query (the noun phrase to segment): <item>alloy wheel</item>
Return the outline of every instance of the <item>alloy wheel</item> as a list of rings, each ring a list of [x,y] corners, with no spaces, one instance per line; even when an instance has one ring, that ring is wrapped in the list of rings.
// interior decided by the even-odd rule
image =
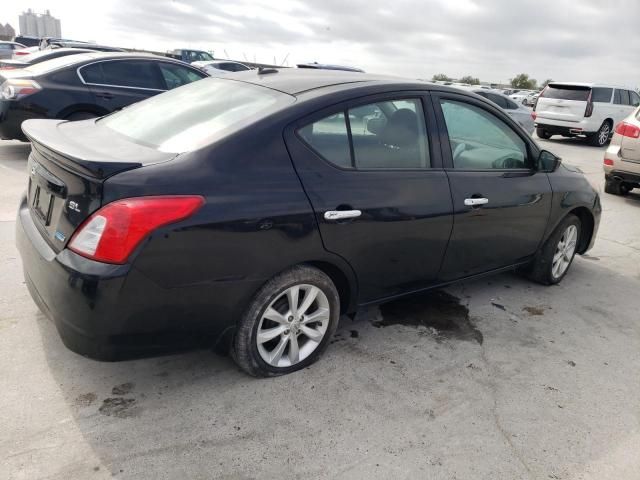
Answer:
[[[261,357],[265,362],[273,367],[290,367],[302,361],[314,352],[323,340],[328,329],[330,317],[330,305],[327,297],[321,289],[313,285],[307,284],[300,284],[289,287],[278,295],[265,310],[259,322],[256,337],[257,348]]]
[[[574,225],[569,225],[558,242],[552,263],[552,274],[555,279],[560,278],[567,270],[570,264],[576,249],[578,234],[578,228]]]
[[[610,127],[608,123],[604,123],[598,133],[598,141],[600,146],[604,146],[609,138],[610,132]]]

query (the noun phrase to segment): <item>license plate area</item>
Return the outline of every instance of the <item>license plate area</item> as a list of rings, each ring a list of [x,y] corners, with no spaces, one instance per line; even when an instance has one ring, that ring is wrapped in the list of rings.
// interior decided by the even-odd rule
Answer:
[[[36,215],[44,224],[45,226],[49,226],[51,221],[51,216],[53,209],[55,198],[52,194],[43,189],[39,184],[35,184],[35,188],[32,203],[32,210]]]

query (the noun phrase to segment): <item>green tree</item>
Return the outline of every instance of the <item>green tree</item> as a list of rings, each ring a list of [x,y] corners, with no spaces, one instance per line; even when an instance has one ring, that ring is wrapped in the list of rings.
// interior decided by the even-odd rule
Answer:
[[[433,81],[451,81],[452,79],[445,74],[441,73],[437,74],[434,74],[432,78]]]
[[[521,73],[513,78],[511,81],[511,86],[515,88],[522,89],[529,89],[529,90],[537,88],[537,81],[534,79],[529,77],[529,74]]]
[[[467,83],[472,85],[476,85],[480,84],[480,80],[477,78],[470,75],[467,75],[459,79],[459,82],[463,83]]]

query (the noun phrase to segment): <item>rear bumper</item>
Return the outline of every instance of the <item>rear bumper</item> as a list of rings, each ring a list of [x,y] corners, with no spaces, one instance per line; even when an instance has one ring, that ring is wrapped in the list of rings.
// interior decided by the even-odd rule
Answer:
[[[636,184],[640,184],[640,173],[636,173],[619,170],[616,170],[615,168],[605,173],[605,177],[608,179],[616,179],[624,182]]]
[[[551,134],[566,135],[566,136],[587,135],[596,133],[600,127],[600,125],[594,126],[591,121],[586,120],[578,122],[571,122],[545,118],[538,115],[535,123],[537,128],[542,128]]]
[[[17,140],[28,141],[21,129],[22,122],[29,119],[38,117],[32,112],[22,108],[19,102],[3,100],[0,100],[0,139],[5,140]]]
[[[212,285],[189,288],[162,288],[130,265],[111,265],[89,260],[66,249],[56,253],[43,238],[32,218],[24,197],[21,203],[16,224],[16,243],[22,259],[26,284],[34,300],[44,314],[54,322],[64,344],[72,351],[97,360],[110,361],[162,354],[195,347],[211,346],[222,333],[234,324],[236,307],[243,304],[254,285],[249,282],[229,282],[212,289]]]

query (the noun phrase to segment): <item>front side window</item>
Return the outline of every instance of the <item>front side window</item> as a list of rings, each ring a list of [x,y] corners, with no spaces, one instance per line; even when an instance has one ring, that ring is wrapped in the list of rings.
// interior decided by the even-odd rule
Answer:
[[[441,100],[441,105],[447,128],[453,158],[454,168],[475,170],[494,169],[516,169],[529,168],[526,143],[505,123],[497,117],[485,110],[470,104],[451,100]]]
[[[380,169],[422,169],[430,167],[429,146],[421,99],[404,99],[392,101],[382,101],[356,107],[323,118],[298,130],[298,135],[317,153],[331,163],[342,168],[353,168],[361,170]]]
[[[170,63],[160,63],[159,66],[160,70],[166,84],[167,89],[171,90],[172,89],[204,78],[204,75],[199,74],[193,70],[177,65]]]

